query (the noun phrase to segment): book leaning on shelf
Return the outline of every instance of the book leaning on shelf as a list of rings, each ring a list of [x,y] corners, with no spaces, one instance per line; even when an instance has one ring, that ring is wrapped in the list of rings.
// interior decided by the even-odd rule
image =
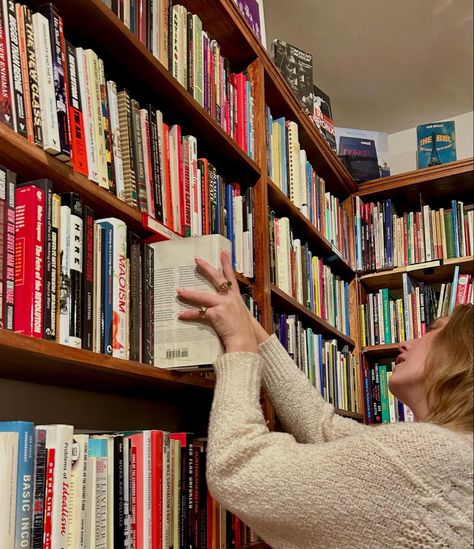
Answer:
[[[355,355],[349,351],[348,346],[339,346],[337,340],[325,340],[322,335],[315,333],[310,327],[304,328],[302,322],[297,315],[290,315],[274,313],[274,330],[278,338],[298,367],[307,377],[313,386],[320,392],[324,399],[332,404],[337,408],[358,413],[362,413],[362,405],[359,387],[359,369]]]
[[[156,244],[141,242],[137,236],[130,232],[124,222],[116,218],[101,218],[75,193],[56,194],[51,181],[44,179],[18,184],[14,173],[0,165],[0,326],[26,335],[52,340],[66,345],[151,364],[155,364],[154,298],[155,278]],[[239,184],[228,185],[216,175],[219,182],[218,200],[208,197],[195,212],[195,223],[218,235],[228,236],[236,271],[253,277],[253,204],[251,187],[241,194]],[[178,239],[172,243],[192,241],[199,239]]]
[[[422,337],[436,318],[448,316],[457,305],[462,304],[474,303],[471,275],[459,273],[459,266],[455,266],[452,282],[433,285],[418,280],[407,273],[403,273],[402,279],[403,283],[402,288],[398,290],[381,289],[376,293],[368,293],[366,304],[360,304],[361,334],[361,346],[390,344],[402,342],[410,339]]]
[[[274,120],[268,106],[266,112],[266,135],[267,167],[268,175],[272,180],[291,200],[309,220],[336,249],[341,256],[351,263],[353,254],[349,239],[349,218],[347,212],[343,209],[339,199],[326,189],[324,180],[318,176],[314,168],[307,158],[306,151],[300,147],[297,124],[282,117]]]
[[[367,271],[411,265],[439,260],[472,256],[474,243],[474,205],[466,205],[461,201],[451,200],[451,208],[432,209],[428,204],[421,204],[418,211],[403,212],[402,216],[398,215],[390,198],[382,202],[363,203],[359,197],[355,197],[355,234],[357,270]]]
[[[186,432],[172,433],[161,430],[144,430],[99,434],[77,433],[71,425],[37,425],[23,421],[0,422],[0,547],[7,549],[27,547],[35,549],[68,547],[74,549],[98,547],[111,548],[141,548],[178,549],[185,547],[206,547],[212,549],[229,546],[238,549],[257,539],[247,526],[219,505],[208,493],[206,483],[206,440]]]
[[[364,368],[364,384],[366,403],[366,412],[368,423],[373,424],[405,422],[414,422],[414,414],[410,408],[400,401],[390,392],[389,385],[390,376],[397,365],[392,361],[389,363],[377,363],[371,364],[366,368]]]
[[[313,255],[307,243],[303,244],[300,239],[294,239],[291,229],[289,219],[285,217],[279,218],[275,216],[273,212],[269,212],[270,250],[270,281],[307,308],[345,334],[350,336],[348,291],[349,287],[348,283],[333,273],[330,267],[324,263],[323,259]]]

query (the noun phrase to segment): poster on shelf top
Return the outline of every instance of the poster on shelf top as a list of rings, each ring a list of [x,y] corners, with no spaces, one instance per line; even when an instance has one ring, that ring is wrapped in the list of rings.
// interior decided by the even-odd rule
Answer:
[[[336,127],[335,132],[337,147],[337,153],[342,162],[357,183],[380,178],[385,177],[390,175],[390,160],[388,146],[388,137],[387,133],[375,131]]]
[[[457,159],[456,150],[455,121],[446,121],[444,122],[430,123],[417,126],[417,151],[418,169],[427,168],[454,161]]]
[[[264,12],[263,0],[234,0],[247,22],[265,49],[267,49]]]

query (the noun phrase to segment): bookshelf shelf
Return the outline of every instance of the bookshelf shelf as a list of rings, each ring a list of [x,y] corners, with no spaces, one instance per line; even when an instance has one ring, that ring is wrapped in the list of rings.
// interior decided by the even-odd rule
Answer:
[[[253,183],[259,178],[260,170],[258,166],[180,84],[158,60],[101,0],[82,0],[78,3],[67,0],[57,0],[55,4],[63,17],[66,36],[75,41],[76,45],[94,48],[103,58],[108,76],[116,81],[119,88],[125,87],[131,91],[132,96],[144,104],[150,102],[156,105],[162,111],[166,122],[173,124],[178,122],[182,127],[183,135],[190,133],[198,139],[198,153],[211,161],[223,176],[245,183]],[[77,25],[77,20],[86,20],[91,24]]]
[[[244,545],[242,549],[269,549],[269,546],[264,542],[256,542],[245,545]]]
[[[298,314],[304,322],[304,323],[309,324],[319,333],[325,336],[339,340],[344,345],[355,346],[355,342],[351,337],[347,336],[324,320],[312,312],[292,297],[272,283],[271,285],[272,302],[278,307],[282,307],[284,310],[294,314]]]
[[[474,274],[474,256],[450,259],[444,260],[437,260],[427,263],[411,265],[411,266],[395,268],[391,270],[367,274],[360,276],[359,280],[363,283],[367,290],[374,291],[383,288],[396,289],[401,287],[402,283],[402,276],[405,272],[421,281],[433,284],[441,282],[448,282],[452,277],[455,266],[459,266],[461,274]]]
[[[377,201],[389,198],[402,199],[404,204],[420,205],[419,193],[425,193],[432,200],[439,201],[463,194],[469,196],[472,192],[473,180],[474,158],[469,158],[441,165],[365,182],[359,185],[359,190],[354,194],[365,200]]]
[[[340,416],[349,418],[354,419],[359,421],[363,421],[364,419],[364,414],[345,410],[337,408],[335,410],[336,414],[340,415]]]
[[[287,216],[290,220],[290,224],[296,228],[298,236],[310,243],[313,252],[326,258],[327,262],[336,273],[341,275],[348,280],[354,276],[354,272],[349,264],[334,247],[312,223],[308,218],[303,215],[300,211],[274,182],[269,179],[267,180],[268,190],[268,198],[269,206],[276,211],[277,214]]]
[[[199,389],[208,390],[213,389],[214,383],[204,377],[188,373],[174,372],[81,349],[76,349],[54,342],[35,338],[0,329],[0,354],[2,358],[0,365],[0,377],[48,385],[81,388],[92,390],[143,396],[156,396],[160,390],[172,393],[181,390]]]
[[[366,357],[375,358],[384,358],[397,356],[400,344],[396,343],[394,344],[379,345],[367,346],[362,348],[362,352]]]
[[[236,272],[234,273],[241,289],[245,289],[253,287],[252,286],[252,280],[249,278],[239,273]]]

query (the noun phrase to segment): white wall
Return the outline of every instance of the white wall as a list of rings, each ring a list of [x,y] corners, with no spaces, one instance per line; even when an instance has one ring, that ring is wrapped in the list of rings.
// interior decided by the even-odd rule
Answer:
[[[416,127],[408,129],[392,134],[388,135],[390,159],[391,175],[402,173],[417,169],[417,152]],[[473,111],[448,118],[441,121],[451,120],[455,121],[456,144],[457,160],[474,157],[473,148]],[[428,121],[431,122],[439,122],[437,121]]]

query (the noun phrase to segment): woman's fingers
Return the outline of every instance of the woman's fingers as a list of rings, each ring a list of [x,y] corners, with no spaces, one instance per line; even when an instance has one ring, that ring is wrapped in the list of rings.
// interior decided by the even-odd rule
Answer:
[[[206,277],[215,287],[217,289],[225,280],[224,275],[216,269],[208,262],[200,258],[195,258],[195,262],[199,269]]]
[[[225,251],[221,251],[221,263],[223,267],[224,276],[226,280],[230,281],[232,284],[231,288],[235,293],[235,291],[239,292],[238,284],[232,265],[230,255]]]
[[[179,298],[187,302],[191,302],[200,306],[212,307],[220,304],[222,300],[222,296],[208,292],[204,291],[187,290],[177,289],[177,293]]]
[[[177,317],[181,320],[200,320],[203,318],[200,316],[200,312],[197,308],[192,310],[188,310],[181,312]]]

